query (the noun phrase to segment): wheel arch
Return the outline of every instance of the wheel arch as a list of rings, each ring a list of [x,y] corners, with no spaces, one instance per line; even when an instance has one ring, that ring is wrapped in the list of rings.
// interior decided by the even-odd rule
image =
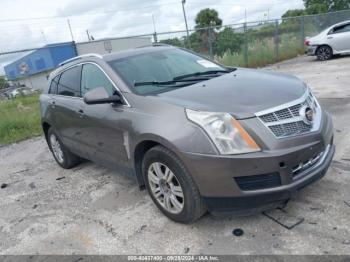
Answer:
[[[142,173],[142,163],[144,156],[146,153],[148,151],[152,148],[156,146],[162,146],[175,153],[175,155],[178,150],[175,146],[168,141],[160,137],[152,135],[148,136],[146,136],[142,139],[138,141],[135,145],[132,156],[133,157],[133,161],[135,173],[140,189],[144,189],[145,185],[145,182]]]
[[[315,54],[318,60],[323,61],[331,59],[334,56],[335,52],[334,54],[334,49],[328,44],[322,44],[318,46],[317,47],[315,51]],[[325,48],[329,49],[329,54],[319,53],[319,51],[321,48]]]
[[[48,130],[50,129],[51,125],[51,124],[46,121],[43,121],[42,123],[42,127],[45,137],[46,140],[48,140]]]
[[[318,49],[324,46],[326,46],[330,48],[331,48],[333,54],[334,50],[334,49],[331,45],[324,43],[325,44],[321,44],[317,45],[317,47],[315,52],[317,55],[317,51],[320,50]]]

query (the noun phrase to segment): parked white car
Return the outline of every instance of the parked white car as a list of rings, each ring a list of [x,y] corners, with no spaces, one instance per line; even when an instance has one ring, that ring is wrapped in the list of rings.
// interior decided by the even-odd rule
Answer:
[[[305,44],[307,47],[307,54],[311,56],[317,56],[318,59],[323,61],[326,60],[331,59],[334,55],[350,53],[350,20],[349,20],[334,25],[326,29],[316,36],[309,38],[305,38]]]
[[[32,89],[28,88],[17,88],[15,89],[9,93],[9,97],[14,98],[20,95],[24,95],[24,96],[32,94],[34,91]]]

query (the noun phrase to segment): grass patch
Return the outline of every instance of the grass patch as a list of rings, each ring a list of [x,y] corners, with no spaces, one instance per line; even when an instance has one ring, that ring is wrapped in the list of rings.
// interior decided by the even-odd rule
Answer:
[[[42,131],[40,123],[39,95],[35,95],[15,98],[10,100],[0,101],[0,144],[8,144],[26,139],[35,136],[41,135]]]
[[[227,52],[222,56],[216,56],[215,59],[221,63],[228,66],[234,66],[247,67],[254,68],[261,67],[281,61],[292,58],[304,53],[305,49],[301,44],[301,40],[298,34],[289,33],[280,35],[280,41],[278,47],[278,57],[276,57],[276,49],[275,43],[273,37],[267,37],[260,39],[255,39],[250,41],[248,45],[248,65],[245,64],[243,48],[239,53],[235,53]]]

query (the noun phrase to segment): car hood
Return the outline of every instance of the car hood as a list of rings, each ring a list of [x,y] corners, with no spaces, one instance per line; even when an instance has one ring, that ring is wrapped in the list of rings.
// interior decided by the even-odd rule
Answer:
[[[306,85],[296,77],[289,75],[266,70],[239,69],[235,71],[215,78],[192,85],[159,94],[158,97],[167,102],[190,109],[203,111],[218,112],[226,112],[232,114],[235,118],[240,119],[254,117],[256,112],[268,109],[300,98],[304,93],[306,89]]]

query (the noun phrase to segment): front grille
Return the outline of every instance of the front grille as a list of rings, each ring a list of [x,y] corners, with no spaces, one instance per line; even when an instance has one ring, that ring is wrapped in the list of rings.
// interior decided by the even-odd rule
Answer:
[[[282,124],[271,126],[269,126],[270,130],[276,135],[274,136],[281,137],[290,136],[296,134],[305,133],[309,131],[310,131],[310,126],[306,124],[302,121],[297,121],[299,122],[294,122],[290,123]]]
[[[316,128],[319,123],[308,124],[304,122],[303,116],[300,115],[300,109],[304,106],[308,106],[314,110],[314,117],[319,113],[318,106],[316,101],[311,93],[308,89],[303,97],[293,102],[286,104],[286,106],[281,106],[260,112],[256,114],[266,127],[278,138],[287,137],[306,133],[311,131]],[[319,122],[320,118],[317,119]]]
[[[281,182],[280,175],[277,173],[272,173],[268,174],[265,174],[249,176],[235,177],[234,178],[240,189],[244,191],[258,190],[263,189],[271,188],[281,186]]]

